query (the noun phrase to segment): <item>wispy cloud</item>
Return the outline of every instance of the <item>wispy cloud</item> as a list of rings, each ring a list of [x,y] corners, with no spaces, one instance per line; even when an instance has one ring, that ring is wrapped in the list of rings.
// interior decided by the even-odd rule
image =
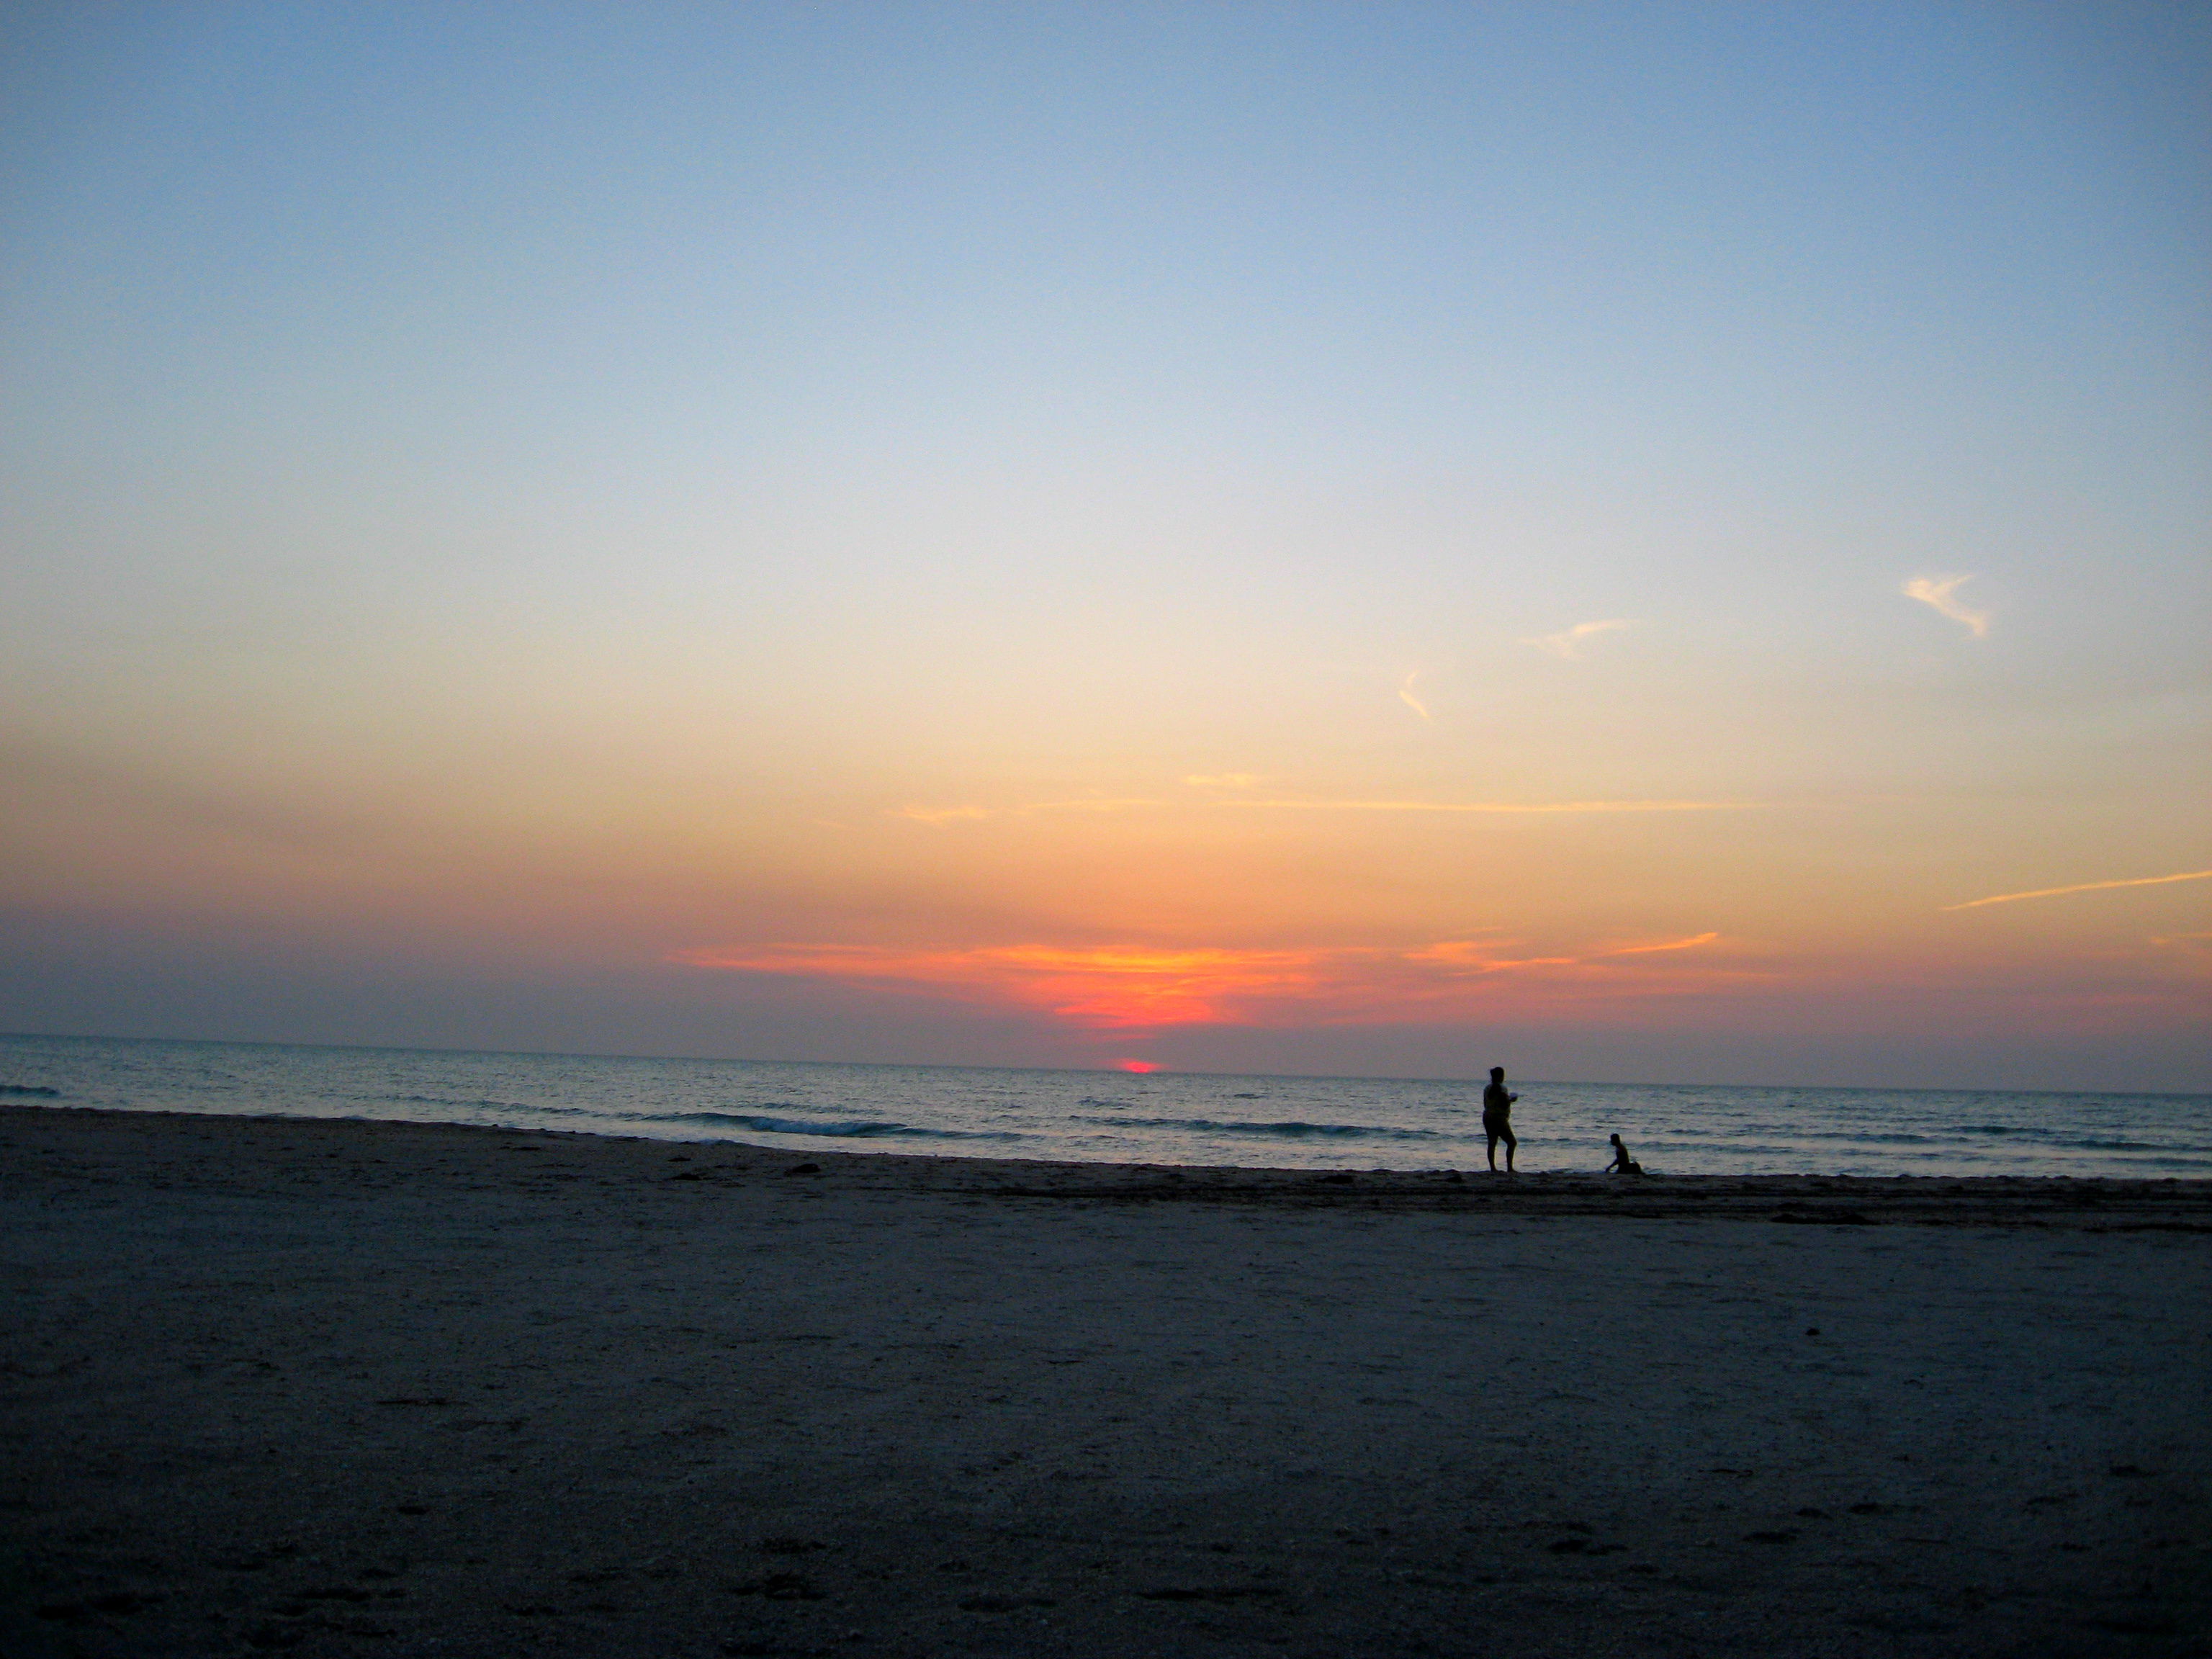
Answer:
[[[1582,958],[1572,956],[1510,957],[1499,954],[1501,946],[1496,942],[1472,939],[1457,939],[1441,942],[1402,954],[1403,962],[1461,974],[1488,974],[1535,968],[1567,967],[1577,964]]]
[[[1525,639],[1519,642],[1547,651],[1563,659],[1571,659],[1579,656],[1585,642],[1597,636],[1632,628],[1638,624],[1629,619],[1607,619],[1577,623],[1559,633]]]
[[[975,805],[935,807],[915,805],[906,805],[884,810],[890,815],[933,825],[939,825],[954,821],[980,819],[991,816],[990,809]]]
[[[1992,896],[1939,908],[1944,911],[1955,911],[1984,906],[2092,891],[2166,884],[2212,878],[2212,869],[2155,877],[2100,881]]]
[[[1928,605],[1945,617],[1966,626],[1975,638],[1985,637],[1991,620],[1988,613],[1970,609],[1955,598],[1957,590],[1975,578],[1970,575],[1918,575],[1906,581],[1900,590],[1905,596]]]
[[[1389,812],[1501,815],[1663,812],[1753,810],[1764,803],[1743,800],[1585,800],[1555,802],[1450,802],[1380,799],[1238,799],[1221,801],[1216,804],[1255,808],[1325,811]]]
[[[1647,945],[1618,947],[1605,954],[1614,956],[1640,955],[1686,950],[1717,942],[1722,936],[1717,932],[1708,932],[1700,934],[1674,940]]]
[[[1248,788],[1256,786],[1265,781],[1261,775],[1244,773],[1229,773],[1218,775],[1194,775],[1184,776],[1181,781],[1187,786],[1200,787],[1219,787]]]
[[[1417,668],[1407,672],[1399,686],[1397,694],[1401,701],[1424,720],[1432,720],[1431,711],[1415,692],[1414,686],[1420,671]]]

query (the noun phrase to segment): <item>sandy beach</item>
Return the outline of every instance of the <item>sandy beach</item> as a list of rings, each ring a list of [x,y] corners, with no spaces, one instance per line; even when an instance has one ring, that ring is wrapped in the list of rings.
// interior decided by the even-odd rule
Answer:
[[[8,1301],[0,1371],[8,1544],[0,1649],[10,1655],[2181,1655],[2212,1650],[2212,1182],[1358,1176],[830,1155],[374,1122],[0,1110]]]

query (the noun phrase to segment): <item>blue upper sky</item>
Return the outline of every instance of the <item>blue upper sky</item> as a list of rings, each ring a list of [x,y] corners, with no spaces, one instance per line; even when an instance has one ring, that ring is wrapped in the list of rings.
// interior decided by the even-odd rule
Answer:
[[[1250,941],[1281,915],[1332,940],[1402,932],[1476,872],[1511,930],[1599,927],[1580,896],[1619,854],[1431,848],[1395,887],[1403,848],[1322,839],[1281,855],[1242,908],[1200,904],[1213,830],[1157,826],[1110,845],[1039,838],[1019,849],[817,848],[818,822],[884,836],[886,814],[1144,798],[1184,775],[1250,777],[1328,797],[1753,799],[1858,814],[1655,854],[1617,914],[1823,960],[1943,962],[1971,1000],[2084,951],[2073,933],[1988,947],[1866,927],[1846,866],[1884,895],[1925,876],[1932,899],[2200,868],[2212,402],[2212,12],[2136,5],[290,5],[15,7],[1,50],[0,766],[38,811],[0,910],[34,929],[240,933],[240,910],[314,962],[402,961],[437,928],[344,860],[404,842],[458,890],[496,846],[514,908],[462,930],[538,964],[579,865],[627,872],[638,961],[747,939],[938,938]],[[82,1003],[0,1002],[0,1024],[244,1035],[242,1013],[180,1016],[137,968],[91,964]],[[148,856],[183,818],[257,846]],[[1054,893],[1109,867],[1122,907],[1074,914]],[[2201,917],[2130,917],[2129,939],[2191,937]],[[2171,1002],[2130,981],[2064,994]]]

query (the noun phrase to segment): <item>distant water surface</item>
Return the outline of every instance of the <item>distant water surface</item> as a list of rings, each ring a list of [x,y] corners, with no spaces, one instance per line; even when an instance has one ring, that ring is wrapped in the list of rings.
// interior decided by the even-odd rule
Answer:
[[[675,1140],[1046,1159],[1259,1167],[1413,1170],[1484,1166],[1479,1083],[648,1059],[0,1035],[0,1103],[218,1114],[291,1115],[548,1128]],[[1521,1169],[1593,1171],[1607,1161],[1607,1134],[1618,1131],[1652,1173],[2212,1176],[2212,1096],[1574,1084],[1514,1079]]]

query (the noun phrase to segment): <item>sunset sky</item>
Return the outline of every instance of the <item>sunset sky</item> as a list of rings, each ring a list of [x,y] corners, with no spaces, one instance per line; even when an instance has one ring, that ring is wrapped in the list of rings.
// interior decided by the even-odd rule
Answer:
[[[811,1059],[1444,1076],[2062,1087],[2211,1088],[2212,13],[2100,4],[26,5],[0,31],[0,1030]]]

